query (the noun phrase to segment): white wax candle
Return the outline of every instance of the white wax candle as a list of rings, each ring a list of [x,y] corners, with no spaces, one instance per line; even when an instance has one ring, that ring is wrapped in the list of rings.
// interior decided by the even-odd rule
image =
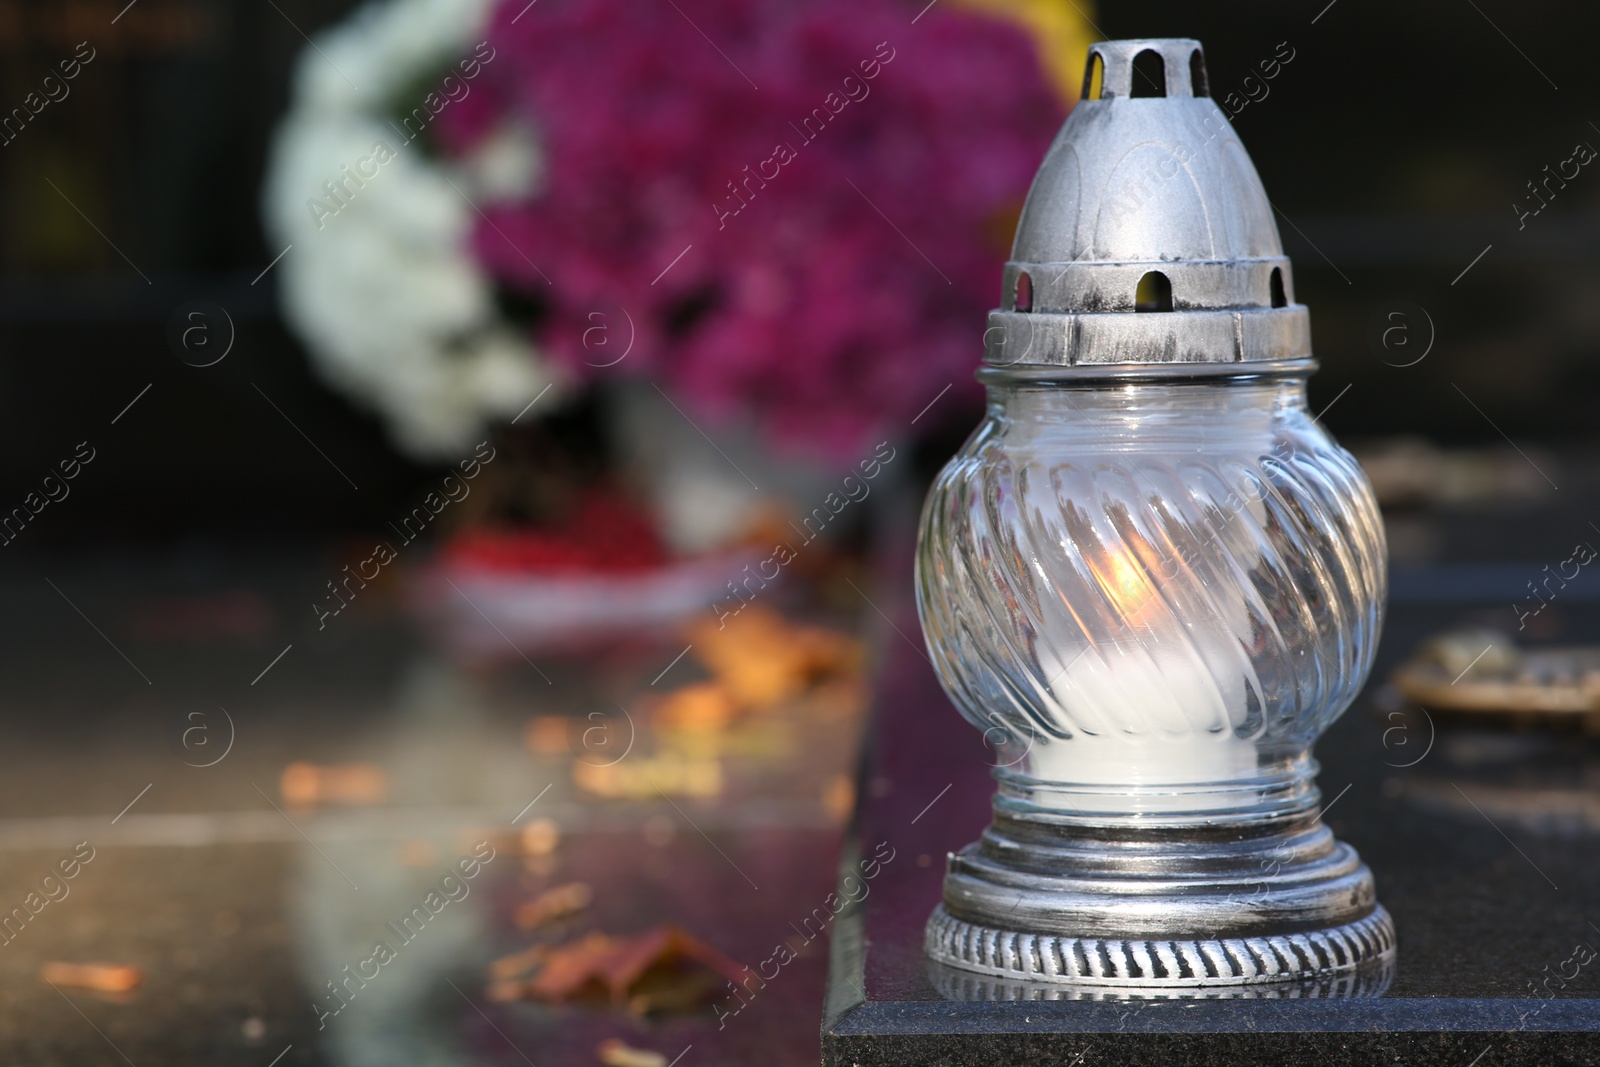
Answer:
[[[1093,645],[1086,644],[1078,621],[1058,616],[1039,645],[1040,666],[1050,683],[1047,696],[1058,706],[1053,717],[1073,732],[1068,741],[1038,735],[1020,765],[1030,777],[1090,788],[1059,796],[1045,790],[1035,798],[1041,804],[1082,811],[1171,812],[1202,810],[1241,802],[1237,793],[1185,795],[1182,788],[1250,778],[1257,764],[1254,743],[1236,734],[1247,713],[1246,663],[1231,630],[1245,619],[1243,602],[1237,604],[1237,619],[1196,618],[1186,627],[1154,587],[1144,571],[1120,556],[1112,556],[1097,580],[1125,622],[1120,632]],[[1136,795],[1126,787],[1156,787],[1157,795]],[[1162,786],[1176,787],[1173,794],[1161,795]]]

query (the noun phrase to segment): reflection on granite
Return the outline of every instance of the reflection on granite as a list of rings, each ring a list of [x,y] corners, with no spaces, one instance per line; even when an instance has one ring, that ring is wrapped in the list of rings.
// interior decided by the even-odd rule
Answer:
[[[298,594],[319,584],[327,562],[271,556],[217,561],[126,559],[76,569],[57,561],[50,576],[117,646],[109,646],[27,566],[0,560],[0,589],[14,610],[0,621],[0,666],[8,680],[7,731],[0,761],[0,902],[18,903],[78,840],[98,850],[58,901],[0,951],[0,1064],[194,1066],[597,1064],[596,1045],[612,1037],[671,1058],[694,1046],[678,1066],[815,1064],[826,940],[805,944],[791,928],[831,893],[842,820],[825,787],[851,772],[858,738],[854,711],[827,716],[769,710],[761,725],[784,742],[729,756],[723,797],[599,801],[574,786],[571,754],[537,755],[523,741],[530,717],[565,717],[587,729],[586,712],[695,680],[692,657],[650,689],[684,647],[678,636],[539,664],[549,683],[515,656],[504,665],[458,664],[431,648],[380,598],[319,635]],[[517,905],[553,883],[589,882],[594,904],[548,934],[573,938],[592,928],[625,935],[673,922],[753,967],[785,939],[802,941],[798,956],[723,1028],[710,1010],[639,1018],[607,1005],[492,1004],[485,996],[485,964],[534,940],[511,922]],[[388,774],[388,796],[373,806],[279,811],[279,775],[290,761],[373,764]],[[260,620],[248,633],[212,627],[181,632],[144,626],[149,606],[183,595],[216,599],[243,591],[258,599]],[[141,967],[144,984],[119,1000],[39,981],[46,960],[107,961]],[[238,731],[232,750],[208,769],[185,765],[174,739],[193,723],[188,713],[226,708]],[[402,922],[482,840],[495,855],[424,922]],[[560,826],[560,843],[547,856],[523,853],[519,830],[538,817]]]
[[[1533,728],[1497,729],[1445,722],[1438,727],[1434,759],[1418,765],[1415,773],[1388,786],[1391,795],[1418,810],[1453,820],[1481,822],[1485,817],[1508,831],[1514,829],[1534,836],[1581,839],[1600,833],[1600,741],[1570,731]]]
[[[423,899],[460,856],[469,855],[471,830],[421,826],[407,836],[406,851],[434,862],[408,867],[392,842],[341,842],[336,860],[309,839],[296,848],[296,873],[291,885],[291,907],[301,979],[330,1063],[343,1067],[377,1067],[402,1062],[427,1067],[458,1063],[463,1053],[456,1035],[432,1018],[438,974],[470,976],[483,956],[486,886],[461,883],[467,895],[445,904],[435,916]],[[365,748],[369,758],[390,769],[396,802],[403,806],[490,800],[500,792],[490,784],[475,797],[461,796],[461,785],[517,777],[517,751],[496,745],[487,709],[448,664],[425,656],[407,666],[397,691],[393,715]],[[491,876],[517,860],[505,855],[503,834],[492,833],[503,845],[483,873]],[[395,955],[388,964],[367,963],[380,943]],[[402,925],[420,906],[421,918]],[[451,1015],[460,1006],[443,1003]]]

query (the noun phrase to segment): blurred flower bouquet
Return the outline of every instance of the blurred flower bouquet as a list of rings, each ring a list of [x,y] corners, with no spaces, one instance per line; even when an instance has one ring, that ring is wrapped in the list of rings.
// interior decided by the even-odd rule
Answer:
[[[516,415],[554,376],[537,345],[574,376],[589,378],[609,368],[650,375],[697,414],[752,413],[774,440],[849,455],[881,431],[904,437],[909,421],[946,384],[966,385],[1011,220],[1069,99],[1058,79],[1063,57],[1086,43],[1081,26],[1041,0],[951,0],[918,13],[900,0],[730,0],[638,7],[615,0],[544,0],[538,6],[486,0],[391,0],[366,6],[303,55],[266,183],[265,212],[274,236],[292,246],[281,267],[285,312],[332,381],[383,411],[402,446],[419,455],[452,454],[488,419]]]
[[[948,2],[919,13],[901,0],[700,0],[690,5],[632,5],[619,0],[542,0],[536,8],[509,1],[494,10],[486,36],[503,59],[485,72],[477,92],[441,117],[439,135],[448,155],[468,155],[509,123],[533,125],[549,166],[543,187],[487,204],[472,233],[476,259],[505,287],[537,306],[529,327],[561,365],[580,378],[603,372],[647,374],[692,415],[716,423],[738,413],[754,417],[770,441],[846,460],[881,436],[906,437],[911,420],[949,383],[973,396],[970,372],[1015,212],[1066,108],[1022,23]]]
[[[380,410],[401,447],[420,457],[453,457],[489,422],[516,417],[547,389],[631,376],[698,435],[752,429],[764,445],[823,464],[847,464],[881,440],[909,437],[921,412],[943,399],[924,429],[979,395],[970,373],[1010,232],[1033,172],[1071,101],[1088,36],[1082,18],[1046,0],[947,0],[934,6],[891,0],[714,0],[635,6],[617,0],[396,0],[368,5],[305,54],[265,188],[269,229],[290,248],[280,268],[285,312],[330,380]],[[490,567],[481,537],[444,555],[463,577],[616,578],[614,561],[560,564],[501,545]],[[581,543],[586,513],[568,512],[551,526]],[[727,567],[712,568],[700,604],[716,598]],[[728,496],[746,496],[746,476],[732,468]],[[656,502],[690,493],[652,485]]]

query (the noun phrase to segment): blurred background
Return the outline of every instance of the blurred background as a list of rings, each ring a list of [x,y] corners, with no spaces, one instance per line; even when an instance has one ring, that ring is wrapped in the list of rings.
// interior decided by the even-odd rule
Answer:
[[[89,35],[98,56],[0,155],[5,194],[3,319],[9,348],[4,394],[16,399],[0,479],[19,498],[82,434],[69,415],[108,419],[148,382],[150,412],[120,424],[97,489],[29,530],[32,547],[226,538],[231,544],[315,538],[384,521],[392,501],[423,484],[443,459],[399,449],[371,399],[328,387],[303,334],[285,324],[278,270],[251,284],[288,243],[262,225],[266,166],[308,35],[340,25],[355,6],[140,0],[112,27],[117,3],[13,3],[0,7],[7,99],[15,106]],[[1545,212],[1520,224],[1514,205],[1537,206],[1526,187],[1596,136],[1579,99],[1584,8],[1558,4],[1492,12],[1533,63],[1474,10],[1444,21],[1429,11],[1342,0],[1316,23],[1268,6],[1197,12],[1176,4],[1102,5],[1093,20],[1110,37],[1179,34],[1203,39],[1218,99],[1255,73],[1258,96],[1232,118],[1274,201],[1303,302],[1312,308],[1320,372],[1311,385],[1316,408],[1352,386],[1326,418],[1341,440],[1416,435],[1443,445],[1505,445],[1488,419],[1523,445],[1584,440],[1597,372],[1588,356],[1600,323],[1586,311],[1597,193],[1572,180]],[[175,359],[166,334],[175,312],[194,299],[225,308],[240,338],[235,352],[205,375]],[[1438,333],[1435,350],[1415,367],[1391,367],[1369,341],[1369,320],[1397,298],[1425,307]],[[333,493],[342,481],[249,386],[255,380],[363,489]],[[1270,82],[1256,68],[1284,40],[1296,57]],[[973,421],[971,404],[939,425],[958,438]],[[358,155],[327,164],[326,181],[370,147],[357,140]],[[1459,272],[1489,244],[1495,247],[1453,286]],[[1485,410],[1478,413],[1450,387],[1453,380]],[[384,119],[408,114],[397,100]]]
[[[1211,82],[1271,195],[1320,361],[1311,407],[1368,468],[1387,514],[1396,610],[1383,676],[1432,632],[1469,625],[1548,645],[1595,639],[1594,588],[1577,579],[1533,613],[1534,582],[1600,533],[1595,498],[1600,197],[1585,62],[1600,11],[1573,4],[1382,5],[1365,0],[1215,5],[1017,0],[591,3],[460,0],[0,0],[0,405],[0,583],[7,597],[0,787],[0,904],[26,907],[0,954],[0,1045],[16,1063],[545,1063],[813,1062],[827,952],[793,925],[830,893],[877,664],[921,643],[907,598],[905,547],[926,482],[978,421],[982,398],[970,377],[1028,179],[1076,96],[1087,44],[1103,37],[1192,36],[1204,41]],[[334,985],[480,842],[498,857],[366,986]],[[797,960],[746,1006],[731,990],[741,964],[771,957],[776,940]],[[98,849],[61,901],[23,902],[80,840]],[[1386,706],[1348,717],[1378,746]]]

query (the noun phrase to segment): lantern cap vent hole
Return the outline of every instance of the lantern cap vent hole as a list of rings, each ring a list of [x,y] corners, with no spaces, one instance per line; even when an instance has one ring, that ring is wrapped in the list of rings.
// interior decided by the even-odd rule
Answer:
[[[1160,53],[1152,49],[1147,49],[1138,53],[1133,60],[1130,96],[1136,98],[1166,97],[1166,65]]]
[[[1017,275],[1014,291],[1014,310],[1021,312],[1031,312],[1033,303],[1033,290],[1030,273],[1023,271]]]
[[[1167,275],[1159,271],[1151,271],[1144,274],[1138,282],[1135,299],[1135,311],[1140,312],[1171,312],[1173,308],[1171,284]]]

